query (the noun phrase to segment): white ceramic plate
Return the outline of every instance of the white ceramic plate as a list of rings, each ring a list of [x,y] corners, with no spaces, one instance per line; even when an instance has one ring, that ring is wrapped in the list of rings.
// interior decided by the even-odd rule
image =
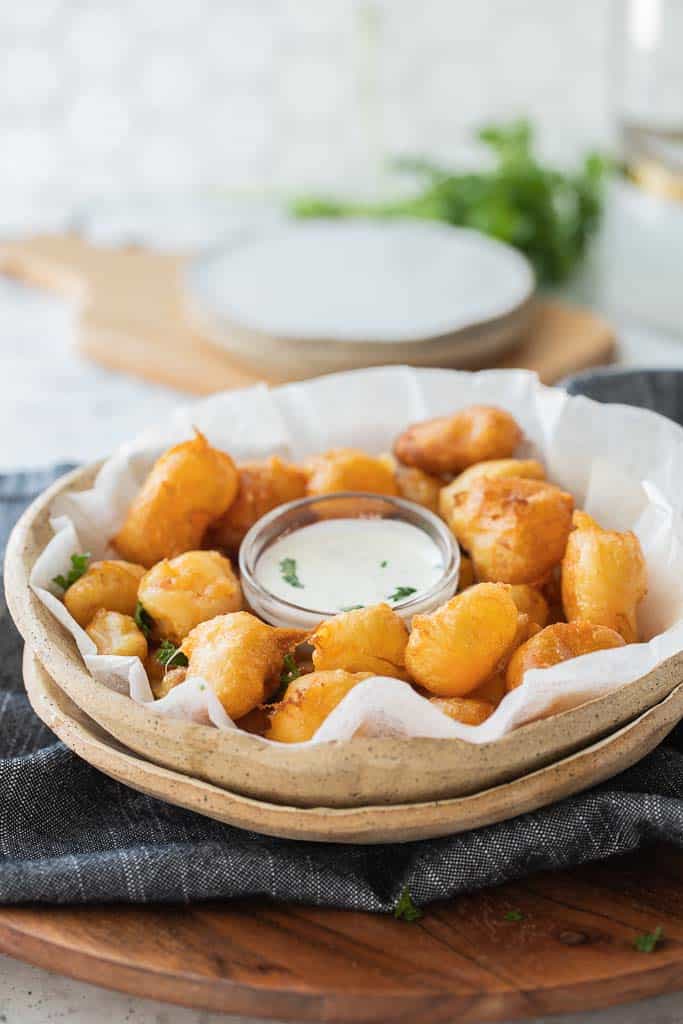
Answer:
[[[528,262],[517,250],[472,230],[416,219],[384,221],[362,220],[323,220],[287,222],[266,232],[251,231],[193,262],[187,279],[194,306],[216,322],[284,340],[303,342],[325,339],[342,343],[391,345],[439,338],[509,316],[527,303],[534,291],[534,275]]]

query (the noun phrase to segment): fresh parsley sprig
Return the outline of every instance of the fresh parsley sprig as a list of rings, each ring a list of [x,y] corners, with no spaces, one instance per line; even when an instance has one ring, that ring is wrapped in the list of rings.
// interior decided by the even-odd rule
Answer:
[[[422,912],[414,903],[408,887],[404,886],[393,912],[395,919],[402,920],[411,923],[417,921],[423,916]]]
[[[285,688],[293,681],[301,675],[301,671],[293,654],[289,653],[284,656],[283,663],[283,668],[280,677],[281,686]]]
[[[90,552],[72,554],[70,559],[71,563],[71,567],[66,576],[60,574],[54,577],[52,582],[60,587],[65,591],[84,575],[88,567],[91,557]]]
[[[150,638],[154,622],[152,618],[138,599],[134,613],[134,621],[147,640]]]
[[[171,668],[182,667],[186,667],[189,663],[186,655],[171,641],[165,638],[161,643],[155,654],[156,659],[168,672]]]
[[[411,173],[423,187],[408,197],[372,203],[355,203],[315,196],[301,197],[293,203],[293,213],[300,217],[367,217],[388,218],[409,216],[442,221],[478,230],[516,247],[529,258],[541,284],[554,284],[566,280],[584,256],[589,242],[599,226],[604,181],[611,163],[598,153],[588,153],[578,171],[563,172],[541,162],[534,152],[532,127],[527,120],[485,125],[477,133],[478,140],[489,149],[495,161],[490,169],[458,172],[422,159],[403,159],[393,163],[397,169]]]
[[[283,580],[293,587],[303,589],[304,586],[299,579],[297,573],[297,563],[295,559],[291,558],[285,558],[280,561],[280,571]]]

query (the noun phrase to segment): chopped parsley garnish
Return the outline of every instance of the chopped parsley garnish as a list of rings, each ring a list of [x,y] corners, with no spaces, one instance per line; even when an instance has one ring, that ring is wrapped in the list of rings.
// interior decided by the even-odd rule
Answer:
[[[352,605],[342,606],[340,611],[345,612],[361,609],[365,607],[363,604],[354,604]]]
[[[168,670],[178,667],[186,667],[189,663],[185,654],[172,641],[165,639],[161,643],[155,654],[156,660]]]
[[[525,915],[518,909],[514,909],[505,913],[504,918],[507,921],[519,922],[525,919]]]
[[[396,602],[408,597],[415,593],[416,593],[416,588],[407,586],[399,586],[388,598],[389,601]]]
[[[280,561],[280,569],[283,580],[293,587],[303,589],[303,585],[300,581],[297,574],[297,564],[295,559],[289,558],[285,558]]]
[[[54,577],[52,581],[65,591],[74,583],[84,575],[88,567],[91,556],[90,552],[86,552],[81,554],[71,554],[71,567],[66,576],[60,574]]]
[[[414,903],[409,890],[407,886],[404,886],[393,912],[396,919],[403,920],[407,922],[414,922],[418,920],[423,916],[422,912]]]
[[[287,686],[301,675],[300,669],[292,653],[289,653],[284,656],[283,663],[283,668],[280,677],[280,681],[283,687]]]
[[[662,926],[657,926],[652,932],[642,934],[636,937],[633,944],[635,949],[640,952],[646,953],[650,953],[654,952],[658,944],[663,937],[663,930]]]
[[[386,560],[384,560],[380,562],[380,567],[382,568],[386,568],[388,565],[388,561]]]
[[[150,638],[151,633],[154,623],[152,618],[138,599],[134,613],[134,621],[147,640]]]

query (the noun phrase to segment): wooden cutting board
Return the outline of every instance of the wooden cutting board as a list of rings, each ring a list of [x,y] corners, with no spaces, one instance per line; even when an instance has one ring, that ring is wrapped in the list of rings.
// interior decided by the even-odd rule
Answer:
[[[683,988],[683,852],[662,844],[626,856],[561,872],[542,872],[518,881],[428,906],[419,922],[407,923],[385,916],[276,904],[257,899],[178,906],[0,907],[0,951],[56,972],[128,993],[247,1017],[373,1024],[403,1021],[437,1024],[534,1018],[548,1014],[596,1009]],[[24,675],[33,707],[57,689],[44,673]],[[651,955],[634,949],[634,939],[658,926],[664,927],[664,939]],[[111,743],[111,738],[72,705],[74,729],[86,728]],[[70,704],[60,704],[64,717]]]
[[[0,272],[59,293],[78,304],[77,344],[82,354],[105,366],[190,393],[204,394],[252,384],[261,379],[202,336],[189,320],[182,280],[188,256],[132,247],[99,247],[75,236],[41,236],[0,244]],[[530,330],[519,346],[509,352],[495,365],[534,369],[545,383],[552,383],[575,371],[611,361],[616,341],[610,325],[590,311],[555,301],[538,301]],[[268,378],[267,383],[282,383],[282,379]]]
[[[419,922],[407,923],[385,916],[270,903],[257,899],[177,906],[0,907],[0,952],[68,976],[138,996],[258,1019],[386,1024],[399,1021],[439,1024],[503,1021],[598,1009],[683,988],[683,853],[662,844],[640,852],[567,871],[537,873],[523,880],[428,906]],[[664,928],[664,941],[650,954],[634,950],[634,939],[660,925]],[[657,1011],[642,1009],[642,1021],[653,1021]]]

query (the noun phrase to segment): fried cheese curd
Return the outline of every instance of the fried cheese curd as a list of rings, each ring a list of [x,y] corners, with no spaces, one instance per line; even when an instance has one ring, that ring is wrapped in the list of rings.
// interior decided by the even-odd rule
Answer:
[[[194,438],[172,447],[158,459],[130,507],[123,525],[112,541],[121,555],[148,568],[165,558],[171,558],[184,552],[199,549],[208,525],[224,514],[236,496],[238,485],[238,472],[230,456],[212,447],[200,432]]]
[[[475,583],[474,572],[472,561],[470,557],[461,551],[458,582],[458,592],[461,592],[471,586]]]
[[[475,726],[483,723],[495,710],[494,704],[482,699],[462,698],[445,698],[433,697],[428,700],[435,707],[450,718],[463,724]]]
[[[576,511],[573,518],[574,529],[570,535],[562,565],[562,603],[568,621],[582,620],[609,627],[619,633],[628,644],[639,640],[636,613],[638,605],[647,592],[647,573],[645,561],[639,541],[634,533],[603,530],[586,512]]]
[[[408,642],[408,630],[402,618],[386,603],[358,609],[339,614],[321,623],[307,641],[313,646],[313,665],[317,672],[338,669],[351,673],[365,672],[407,680],[405,656]]]
[[[515,420],[508,412],[493,406],[473,405],[449,417],[441,417],[413,424],[396,439],[394,452],[399,461],[406,465],[416,467],[436,476],[457,474],[472,465],[483,461],[510,457],[522,439],[522,432]]]
[[[542,463],[532,459],[527,460],[509,459],[489,460],[472,465],[459,474],[451,483],[441,489],[439,497],[439,514],[447,521],[454,495],[467,491],[476,480],[483,478],[497,478],[514,477],[541,480],[545,479],[545,471]]]
[[[180,649],[188,659],[187,676],[198,676],[206,681],[218,698],[229,716],[235,721],[246,715],[270,696],[279,685],[284,656],[307,636],[306,631],[277,628],[267,625],[248,612],[240,611],[215,617],[196,626],[185,638]]]
[[[508,665],[506,675],[506,684],[508,691],[518,687],[522,682],[526,671],[537,668],[548,668],[554,665],[587,653],[624,646],[624,641],[620,634],[608,627],[587,622],[579,621],[568,623],[554,623],[537,633],[515,651]]]
[[[305,497],[308,477],[303,469],[276,456],[267,459],[238,464],[239,483],[236,497],[223,516],[210,526],[206,539],[207,545],[236,552],[247,532],[256,521],[268,512],[281,505]]]
[[[308,476],[307,491],[309,495],[323,495],[340,491],[361,491],[392,496],[398,495],[398,488],[391,468],[381,456],[373,456],[360,450],[351,448],[336,448],[310,458],[304,468]]]
[[[314,672],[300,677],[288,685],[283,701],[273,706],[270,716],[270,724],[264,736],[269,739],[287,743],[303,742],[312,738],[328,716],[347,694],[359,683],[371,676],[373,672],[349,672],[341,669]]]
[[[563,557],[571,527],[573,499],[570,494],[547,482],[514,477],[492,478],[483,477],[474,481],[469,489],[453,495],[447,520],[449,526],[461,545],[467,550],[472,560],[477,579],[515,584],[541,584]]]
[[[91,563],[84,574],[66,590],[63,600],[68,611],[81,627],[87,626],[99,608],[132,616],[136,606],[139,584],[145,570],[143,566],[120,560],[103,560]]]
[[[408,672],[419,686],[439,697],[461,697],[469,694],[493,675],[513,645],[518,634],[518,609],[505,584],[483,583],[471,587],[451,599],[431,614],[414,616],[405,657]]]
[[[86,627],[86,631],[95,644],[100,655],[131,656],[138,656],[143,662],[147,658],[148,648],[146,638],[136,624],[134,619],[129,615],[100,608]]]
[[[544,628],[548,624],[549,610],[548,604],[542,593],[537,589],[527,584],[510,585],[510,594],[517,606],[519,612],[528,616],[529,620],[540,628]]]
[[[427,473],[416,467],[406,466],[399,462],[393,454],[386,453],[379,457],[391,469],[398,491],[398,495],[402,498],[420,505],[435,513],[438,512],[439,497],[443,484],[443,480]]]
[[[198,550],[186,552],[170,560],[164,559],[147,571],[140,582],[138,598],[144,609],[152,618],[159,635],[178,644],[198,624],[215,616],[242,609],[242,596],[240,584],[228,559],[215,551]]]
[[[184,682],[187,676],[187,671],[185,667],[178,667],[165,672],[161,665],[162,671],[161,676],[154,678],[150,678],[150,685],[155,699],[159,700],[166,696],[177,686]]]

